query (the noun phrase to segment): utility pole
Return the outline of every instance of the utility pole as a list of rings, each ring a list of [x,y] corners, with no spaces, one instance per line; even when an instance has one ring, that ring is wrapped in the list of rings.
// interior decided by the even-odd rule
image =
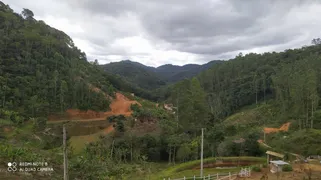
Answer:
[[[64,180],[68,180],[68,163],[67,154],[66,139],[66,132],[65,123],[63,126],[63,149],[64,165]]]
[[[202,179],[203,175],[203,149],[204,135],[204,131],[203,133],[204,129],[205,128],[202,128],[202,132],[201,143],[201,163],[200,176]]]
[[[177,129],[178,127],[179,121],[178,117],[179,119],[178,115],[179,111],[178,113],[179,109],[178,101],[179,97],[179,93],[177,91],[176,107],[177,105],[176,109],[177,109],[176,119],[177,117],[176,121],[177,119]]]

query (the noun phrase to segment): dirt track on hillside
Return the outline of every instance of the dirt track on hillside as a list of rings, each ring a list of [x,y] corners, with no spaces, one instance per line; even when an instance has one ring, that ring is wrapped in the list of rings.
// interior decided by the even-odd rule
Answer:
[[[49,121],[53,121],[57,122],[68,121],[72,120],[73,121],[86,121],[105,120],[107,116],[108,117],[114,115],[119,115],[130,116],[132,112],[130,108],[131,104],[137,104],[142,105],[136,101],[129,100],[129,99],[122,94],[120,93],[116,93],[116,97],[112,102],[110,105],[110,111],[104,112],[98,112],[90,110],[86,111],[82,111],[78,109],[68,109],[66,112],[66,116],[62,118],[60,118],[53,116],[49,116]],[[108,98],[110,97],[105,97]]]
[[[264,131],[266,134],[273,133],[281,131],[287,132],[289,129],[289,127],[291,123],[289,122],[284,124],[279,128],[266,128],[268,127],[264,128]]]

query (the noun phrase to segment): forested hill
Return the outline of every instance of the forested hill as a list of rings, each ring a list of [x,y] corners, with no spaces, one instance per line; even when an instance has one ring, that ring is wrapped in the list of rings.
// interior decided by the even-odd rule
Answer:
[[[106,71],[120,76],[132,83],[136,84],[140,87],[147,89],[155,89],[168,84],[177,82],[186,78],[191,78],[197,75],[202,71],[206,70],[215,64],[222,62],[223,61],[211,61],[207,63],[202,65],[192,64],[188,64],[183,66],[179,66],[168,64],[157,67],[158,68],[146,66],[140,63],[135,62],[128,60],[117,62],[101,65],[102,68]]]
[[[265,103],[269,100],[276,102],[272,105],[279,111],[266,111],[265,113],[272,113],[275,123],[279,123],[294,119],[297,128],[311,128],[315,127],[315,113],[320,107],[319,99],[321,95],[321,50],[320,39],[313,39],[313,45],[303,47],[299,49],[290,49],[279,53],[273,52],[261,54],[256,54],[252,53],[245,55],[240,54],[235,58],[226,62],[216,65],[200,74],[192,80],[186,80],[173,85],[171,91],[172,94],[170,100],[179,110],[179,116],[184,122],[185,126],[191,126],[196,120],[192,117],[202,115],[200,119],[205,119],[203,126],[209,123],[211,126],[215,122],[220,122],[245,106],[254,104],[258,105],[261,101]],[[320,128],[321,120],[318,118]]]
[[[101,70],[97,65],[87,62],[86,54],[77,48],[70,37],[63,32],[49,26],[44,21],[38,21],[33,18],[34,14],[31,10],[24,9],[21,14],[14,13],[11,8],[0,1],[0,97],[0,109],[5,110],[12,110],[30,117],[41,116],[45,116],[49,114],[63,112],[69,108],[75,108],[84,110],[89,109],[98,111],[109,109],[109,103],[105,95],[113,96],[115,89],[127,91],[147,97],[149,97],[144,90],[133,87],[118,77],[114,77]],[[102,91],[96,91],[98,87]]]
[[[128,80],[129,82],[134,83],[143,88],[148,89],[154,89],[166,84],[165,80],[163,78],[159,77],[159,75],[153,71],[153,67],[151,67],[145,66],[139,63],[127,60],[125,61],[118,62],[114,63],[111,63],[104,65],[101,66],[105,71],[113,74],[118,75]]]

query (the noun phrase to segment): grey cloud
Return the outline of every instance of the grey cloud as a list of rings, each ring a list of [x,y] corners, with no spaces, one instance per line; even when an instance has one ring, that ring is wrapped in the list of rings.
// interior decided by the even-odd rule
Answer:
[[[93,50],[89,52],[88,57],[101,59],[105,62],[109,60],[114,60],[114,57],[152,60],[148,53],[134,53],[125,47],[113,45],[117,40],[128,37],[141,36],[148,40],[156,50],[171,50],[193,54],[202,63],[216,58],[229,59],[241,51],[247,51],[254,48],[259,49],[280,50],[297,46],[301,46],[310,41],[313,37],[318,36],[321,22],[313,16],[321,16],[321,9],[312,9],[316,5],[320,5],[321,1],[313,0],[209,0],[141,0],[137,1],[131,0],[40,0],[36,3],[31,0],[5,0],[5,2],[16,6],[29,8],[42,18],[48,15],[61,18],[66,18],[80,26],[85,31],[81,33],[67,32],[74,38],[84,40]],[[169,59],[158,59],[159,63],[171,63]],[[185,61],[176,57],[172,59],[181,62]],[[295,41],[301,37],[300,41]]]

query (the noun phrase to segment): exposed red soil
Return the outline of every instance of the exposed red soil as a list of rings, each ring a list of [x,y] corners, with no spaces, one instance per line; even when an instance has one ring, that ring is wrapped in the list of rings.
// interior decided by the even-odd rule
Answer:
[[[5,133],[8,133],[12,131],[12,128],[8,127],[4,127],[3,130]]]
[[[264,128],[264,131],[266,134],[273,133],[281,131],[287,132],[289,129],[289,127],[291,123],[289,122],[284,124],[279,128]]]
[[[114,131],[114,129],[113,125],[111,125],[109,126],[103,130],[103,133],[104,135],[109,134],[109,133]]]
[[[129,100],[129,99],[122,94],[120,93],[116,93],[116,99],[113,100],[110,106],[111,111],[103,112],[98,112],[90,110],[86,111],[82,111],[78,109],[68,109],[66,112],[64,117],[50,116],[48,117],[49,121],[53,121],[62,119],[67,120],[77,119],[82,120],[101,120],[105,119],[110,116],[115,115],[119,115],[130,116],[132,112],[130,108],[131,104],[137,104],[141,106],[141,104],[136,101]],[[105,97],[108,98],[110,97]]]

